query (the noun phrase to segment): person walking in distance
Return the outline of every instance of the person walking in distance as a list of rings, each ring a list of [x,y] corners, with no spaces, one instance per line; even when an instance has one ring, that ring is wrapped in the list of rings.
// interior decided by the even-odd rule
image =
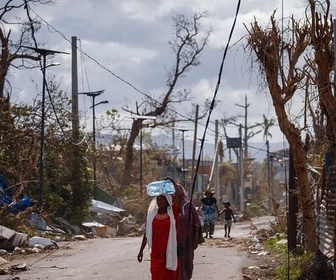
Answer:
[[[230,238],[230,234],[232,225],[232,219],[234,223],[235,221],[235,219],[233,211],[230,207],[230,202],[225,202],[223,203],[225,208],[220,212],[220,214],[224,213],[224,229],[225,233],[224,237],[226,237]]]
[[[213,188],[207,188],[205,191],[205,198],[204,196],[201,200],[202,204],[200,208],[202,214],[202,218],[205,232],[206,232],[206,238],[211,238],[213,237],[216,219],[218,217],[219,213],[217,206],[217,201],[215,197],[213,196],[215,192]]]

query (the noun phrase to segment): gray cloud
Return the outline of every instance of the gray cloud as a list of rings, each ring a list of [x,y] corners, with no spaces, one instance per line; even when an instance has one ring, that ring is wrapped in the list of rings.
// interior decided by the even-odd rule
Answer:
[[[32,7],[36,13],[53,27],[44,24],[36,36],[40,45],[47,48],[69,52],[71,36],[77,36],[81,50],[110,70],[146,93],[159,94],[165,91],[166,75],[165,67],[169,69],[174,61],[174,56],[168,46],[168,41],[172,39],[172,17],[180,12],[189,15],[196,11],[208,11],[208,16],[204,21],[205,26],[212,26],[213,32],[209,44],[200,59],[201,64],[180,81],[178,88],[191,88],[194,95],[193,102],[202,103],[205,98],[212,98],[216,86],[220,64],[236,9],[236,1],[213,0],[209,1],[199,0],[188,1],[174,0],[166,1],[160,0],[84,0],[58,0],[54,6]],[[250,124],[262,121],[262,113],[271,117],[275,115],[270,102],[260,90],[260,79],[251,67],[249,54],[243,50],[245,32],[244,22],[248,26],[255,16],[259,22],[266,24],[273,11],[277,9],[281,18],[281,0],[248,0],[242,1],[241,9],[225,65],[218,97],[222,105],[213,112],[213,119],[233,115],[243,115],[243,109],[234,104],[243,104],[246,95],[250,104],[248,111]],[[101,100],[108,99],[110,104],[97,107],[97,113],[101,114],[112,106],[119,110],[127,101],[132,105],[143,96],[79,52],[79,91],[97,90],[104,89],[105,93]],[[25,71],[24,78],[22,73],[16,73],[11,79],[14,84],[13,99],[29,102],[39,93],[36,87],[41,79],[39,70]],[[60,61],[62,65],[48,70],[49,75],[54,74],[62,83],[62,87],[70,93],[71,87],[71,56],[56,55],[53,60]],[[285,16],[294,13],[302,17],[302,10],[306,5],[305,1],[284,0]],[[89,115],[90,100],[86,100],[84,110]],[[237,129],[233,127],[230,132],[237,135]],[[30,83],[33,78],[36,84]],[[87,77],[83,76],[86,71]]]

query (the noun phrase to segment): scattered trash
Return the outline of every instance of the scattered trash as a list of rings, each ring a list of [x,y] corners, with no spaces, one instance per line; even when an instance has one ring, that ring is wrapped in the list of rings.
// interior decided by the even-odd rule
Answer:
[[[254,235],[251,239],[251,241],[255,242],[259,242],[259,239]]]
[[[36,244],[40,245],[40,248],[45,249],[45,248],[49,248],[54,246],[58,247],[58,246],[55,242],[48,238],[38,237],[40,236],[35,236],[30,238],[28,243],[30,247],[35,247]]]
[[[9,271],[23,271],[27,270],[27,264],[25,263],[20,264],[14,265],[9,268]]]
[[[4,255],[7,254],[7,251],[3,249],[0,249],[0,255]]]
[[[116,237],[117,233],[117,229],[109,226],[107,226],[106,235],[108,237]]]
[[[267,251],[263,251],[261,252],[260,252],[256,255],[261,256],[269,255],[271,253]]]
[[[258,269],[260,267],[256,266],[249,266],[248,269]]]
[[[125,235],[130,234],[130,233],[135,231],[138,232],[139,230],[139,228],[135,221],[133,216],[131,215],[128,216],[123,218],[123,219],[118,222],[117,227],[117,235]]]
[[[28,217],[28,221],[30,225],[34,228],[39,230],[46,231],[47,227],[47,224],[45,220],[40,216],[36,213],[31,213]]]
[[[1,257],[0,258],[0,265],[2,265],[8,263],[8,261]]]
[[[19,233],[13,230],[6,227],[0,225],[0,249],[3,250],[9,251],[13,251],[15,247],[23,245],[27,241],[28,235],[23,233]]]
[[[116,213],[124,212],[125,210],[109,204],[105,203],[101,201],[95,200],[93,198],[91,205],[91,207],[90,211],[96,213],[117,214]]]
[[[10,239],[15,235],[15,231],[6,227],[0,225],[0,237],[1,239],[5,239],[9,240]]]
[[[76,235],[72,237],[72,239],[77,240],[86,240],[87,238],[83,235]]]
[[[57,222],[59,227],[64,231],[69,234],[76,234],[76,235],[80,233],[81,231],[81,229],[77,226],[73,225],[66,220],[62,218],[55,218],[55,222]]]
[[[54,240],[56,242],[61,242],[65,241],[65,239],[59,236],[56,236]]]
[[[27,243],[28,238],[28,234],[15,232],[15,235],[10,239],[10,243],[11,242],[13,246],[17,247],[18,246],[22,246],[22,245]]]
[[[102,236],[106,235],[107,230],[106,226],[97,222],[86,222],[82,223],[83,226],[90,229],[93,236]]]

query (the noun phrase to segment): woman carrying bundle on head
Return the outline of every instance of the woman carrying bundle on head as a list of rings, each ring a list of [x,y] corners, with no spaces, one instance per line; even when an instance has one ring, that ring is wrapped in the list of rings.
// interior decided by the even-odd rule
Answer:
[[[147,211],[146,226],[140,250],[137,257],[138,262],[142,262],[143,256],[143,251],[147,243],[150,250],[150,269],[152,280],[178,280],[178,273],[177,269],[178,265],[177,244],[177,232],[179,213],[181,202],[181,189],[177,185],[174,180],[167,178],[166,179],[171,181],[175,188],[174,203],[173,202],[173,198],[171,194],[163,193],[155,196],[151,202]]]

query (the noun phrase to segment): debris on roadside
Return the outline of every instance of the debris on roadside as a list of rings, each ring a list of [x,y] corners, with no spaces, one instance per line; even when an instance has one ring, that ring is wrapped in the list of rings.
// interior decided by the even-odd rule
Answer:
[[[92,236],[93,237],[99,236],[100,237],[106,236],[107,232],[107,226],[98,222],[94,221],[91,222],[84,222],[83,221],[82,226],[87,229],[86,230],[87,234]]]
[[[0,258],[0,266],[7,263],[9,262],[5,259],[1,257]]]
[[[14,265],[9,268],[9,272],[10,274],[15,271],[23,271],[27,270],[27,264],[25,263],[20,264]]]
[[[1,225],[0,226],[0,249],[8,251],[13,251],[15,247],[24,245],[27,241],[28,237],[28,234],[20,233]]]
[[[71,238],[74,240],[78,240],[82,241],[88,239],[83,235],[76,235]]]
[[[256,262],[256,265],[251,266],[243,268],[243,275],[244,279],[249,280],[266,280],[277,279],[277,270],[281,264],[282,258],[282,253],[272,252],[272,253],[265,249],[263,244],[265,240],[269,239],[273,237],[273,232],[265,230],[258,230],[253,237],[248,240],[249,245],[244,250],[249,253],[250,258]]]
[[[29,238],[28,243],[29,247],[37,247],[42,249],[53,248],[58,248],[58,247],[57,243],[49,238],[45,238],[37,236],[32,236],[34,237]]]

